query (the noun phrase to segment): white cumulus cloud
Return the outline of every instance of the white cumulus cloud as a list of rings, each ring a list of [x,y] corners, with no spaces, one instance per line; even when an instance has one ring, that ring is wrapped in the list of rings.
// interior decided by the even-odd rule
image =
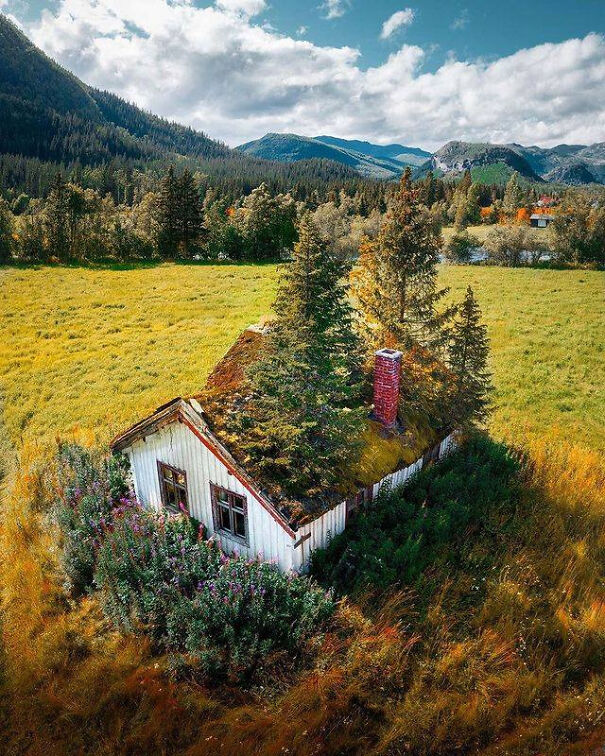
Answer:
[[[384,23],[382,28],[381,37],[383,39],[387,39],[393,35],[400,27],[408,26],[413,22],[415,14],[412,8],[406,8],[392,14]]]
[[[320,7],[325,13],[324,19],[330,20],[342,17],[347,12],[348,8],[349,0],[325,0]]]
[[[229,12],[240,13],[249,17],[257,15],[266,8],[266,4],[265,0],[217,0],[216,4],[218,8],[222,9]]]
[[[423,70],[426,52],[416,45],[402,45],[381,65],[364,70],[356,48],[323,46],[301,38],[283,35],[254,19],[265,6],[258,0],[223,0],[203,9],[188,0],[63,0],[25,30],[46,52],[91,85],[107,89],[151,111],[192,126],[233,145],[254,139],[271,130],[311,135],[325,133],[345,138],[359,138],[436,148],[451,139],[551,145],[563,142],[587,143],[605,140],[605,38],[598,33],[556,44],[539,45],[493,61],[450,59],[432,73]]]

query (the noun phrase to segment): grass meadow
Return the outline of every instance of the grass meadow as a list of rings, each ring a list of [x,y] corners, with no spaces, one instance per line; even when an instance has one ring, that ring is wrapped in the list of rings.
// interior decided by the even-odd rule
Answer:
[[[145,413],[177,395],[196,391],[241,330],[269,312],[277,278],[275,266],[231,265],[164,265],[121,270],[70,268],[6,269],[0,273],[0,317],[4,328],[0,348],[0,390],[4,401],[3,423],[16,448],[25,441],[46,440],[78,430],[92,433],[101,442]],[[601,451],[605,450],[604,342],[605,314],[605,275],[601,272],[442,266],[441,284],[451,286],[451,296],[460,300],[467,285],[474,287],[488,327],[492,347],[491,364],[495,389],[491,430],[496,436],[558,434],[566,441],[577,442]]]
[[[269,311],[278,275],[274,266],[163,265],[119,270],[50,267],[0,270],[0,395],[3,403],[0,456],[21,458],[4,486],[0,527],[0,741],[7,753],[48,754],[242,754],[315,756],[319,754],[481,754],[485,756],[589,754],[605,743],[605,582],[605,481],[601,467],[604,438],[603,374],[604,274],[593,272],[443,266],[440,277],[458,299],[469,283],[474,287],[490,331],[495,392],[492,434],[523,441],[519,485],[485,512],[480,527],[456,531],[448,563],[430,565],[420,589],[402,585],[340,603],[334,623],[296,664],[280,656],[259,670],[254,688],[221,687],[176,675],[172,658],[158,653],[143,636],[122,636],[104,617],[95,594],[78,601],[67,600],[52,510],[57,488],[53,442],[57,435],[104,443],[116,431],[173,396],[195,391],[241,329]]]

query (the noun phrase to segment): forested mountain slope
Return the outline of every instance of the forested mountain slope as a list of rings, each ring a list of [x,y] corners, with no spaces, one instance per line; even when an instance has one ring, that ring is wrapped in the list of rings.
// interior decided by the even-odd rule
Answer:
[[[69,172],[80,171],[82,167],[104,167],[111,171],[147,171],[162,170],[171,163],[180,162],[221,182],[233,185],[234,191],[246,191],[264,181],[272,183],[275,188],[286,189],[299,182],[315,188],[331,182],[360,182],[358,174],[347,166],[325,160],[304,161],[293,166],[269,162],[245,155],[192,129],[153,115],[114,95],[88,86],[46,56],[5,16],[0,14],[0,184],[33,194],[44,191],[50,174],[56,172],[57,163]]]

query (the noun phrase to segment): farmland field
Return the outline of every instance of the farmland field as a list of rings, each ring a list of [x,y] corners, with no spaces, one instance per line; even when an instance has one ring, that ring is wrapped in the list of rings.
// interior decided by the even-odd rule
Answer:
[[[165,265],[118,270],[74,268],[4,269],[0,272],[0,315],[4,327],[0,350],[0,388],[5,428],[16,447],[24,440],[48,439],[80,429],[105,442],[114,432],[170,398],[198,390],[213,366],[243,328],[269,311],[277,278],[275,266],[231,265]],[[473,267],[442,267],[440,277],[458,299],[469,283],[475,290],[488,325],[492,348],[491,366],[496,387],[491,427],[495,435],[556,433],[565,440],[605,450],[604,346],[605,308],[605,274],[591,271],[562,271]]]

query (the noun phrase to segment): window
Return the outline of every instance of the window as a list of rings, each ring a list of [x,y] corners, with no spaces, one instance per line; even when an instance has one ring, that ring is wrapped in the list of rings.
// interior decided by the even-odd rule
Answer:
[[[163,506],[167,509],[176,512],[183,511],[188,512],[188,503],[186,473],[162,462],[158,461],[158,468],[160,483],[160,487]]]
[[[247,513],[246,498],[221,487],[211,484],[211,491],[213,506],[215,529],[225,533],[231,537],[241,541],[247,544]]]

